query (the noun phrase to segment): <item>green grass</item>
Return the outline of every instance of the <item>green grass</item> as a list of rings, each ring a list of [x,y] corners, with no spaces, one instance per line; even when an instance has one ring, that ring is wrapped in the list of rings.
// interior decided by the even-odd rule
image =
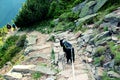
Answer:
[[[102,80],[120,80],[120,79],[116,78],[109,78],[111,77],[107,76],[107,72],[104,72],[102,78]]]
[[[111,41],[112,42],[109,42],[107,43],[110,48],[111,53],[115,55],[115,64],[116,64],[120,65],[120,45],[115,45],[115,43]]]
[[[54,49],[52,49],[51,54],[51,60],[55,60],[55,54]]]
[[[35,80],[39,80],[42,75],[40,72],[35,72],[33,73],[32,74],[32,78]]]
[[[6,40],[3,45],[3,46],[0,47],[0,67],[2,67],[7,61],[11,61],[14,56],[16,56],[16,54],[20,52],[23,48],[24,46],[24,42],[26,38],[25,36],[27,35],[22,35],[24,36],[11,36],[8,38]],[[18,43],[19,41],[19,45]]]

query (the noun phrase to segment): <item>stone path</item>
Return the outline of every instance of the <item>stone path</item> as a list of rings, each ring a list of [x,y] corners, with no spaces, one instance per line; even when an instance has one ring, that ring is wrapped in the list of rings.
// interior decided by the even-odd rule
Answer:
[[[56,34],[55,35],[56,42],[52,43],[51,42],[47,42],[48,35],[44,35],[38,32],[31,32],[27,34],[27,41],[25,50],[24,55],[25,53],[25,60],[18,65],[13,66],[13,67],[8,73],[4,75],[5,78],[9,80],[31,80],[33,79],[31,73],[35,72],[39,72],[43,74],[43,76],[38,80],[74,80],[73,78],[72,71],[72,64],[66,64],[66,58],[65,58],[63,50],[59,43],[58,37],[59,39],[64,38],[72,44],[75,49],[75,60],[74,64],[75,76],[75,80],[90,80],[94,80],[91,70],[91,66],[89,66],[89,64],[84,63],[83,60],[82,56],[79,55],[82,55],[78,46],[77,42],[77,38],[78,34],[74,34],[70,32],[67,31],[62,33]],[[56,76],[56,71],[52,70],[51,67],[50,54],[53,47],[55,54],[55,61],[56,65],[58,62],[58,66],[56,66],[54,67],[60,70],[60,71]],[[45,66],[41,66],[41,64],[43,65],[47,65]]]
[[[64,38],[63,37],[69,42],[72,44],[75,50],[75,60],[74,64],[75,76],[75,80],[90,80],[94,80],[91,70],[91,66],[90,66],[86,63],[83,62],[83,59],[81,55],[80,57],[81,52],[80,54],[80,49],[78,48],[76,36],[74,34],[66,32],[62,33],[61,33],[61,35],[60,34],[56,36],[58,37],[56,38],[60,37],[58,38]],[[72,64],[66,64],[66,60],[62,59],[63,60],[58,60],[58,66],[61,71],[57,76],[57,80],[74,80],[73,77],[73,76],[72,72],[73,74],[72,69]],[[62,55],[64,55],[64,53],[62,49],[63,48],[59,46],[61,45],[57,42],[58,43],[54,43],[54,50],[56,54],[57,56],[57,54],[63,57],[64,58],[66,58]],[[62,36],[62,37],[60,36],[63,35]]]

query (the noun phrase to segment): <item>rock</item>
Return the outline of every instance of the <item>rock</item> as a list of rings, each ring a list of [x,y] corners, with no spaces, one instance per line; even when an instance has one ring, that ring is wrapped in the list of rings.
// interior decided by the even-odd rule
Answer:
[[[78,38],[78,41],[77,41],[80,48],[81,48],[86,45],[85,41],[81,38]]]
[[[37,66],[35,65],[16,65],[15,67],[14,65],[12,71],[16,72],[25,73],[31,72],[32,68],[35,68]]]
[[[117,40],[119,39],[115,36],[112,36],[112,40],[115,42],[119,41]]]
[[[4,75],[4,78],[7,80],[20,80],[22,78],[22,74],[21,73],[13,72],[12,73],[8,73]]]
[[[96,16],[98,14],[91,14],[93,15],[88,15],[82,18],[79,18],[76,23],[76,26],[80,26],[79,25],[87,20],[92,18]]]
[[[76,13],[82,11],[80,10],[84,7],[88,0],[85,0],[85,1],[72,8],[72,12]]]
[[[99,34],[98,34],[93,38],[90,40],[90,43],[95,43],[95,42],[104,38],[110,36],[110,35],[109,31],[104,31],[106,32],[103,32]]]
[[[112,40],[112,38],[110,37],[106,37],[108,38],[104,38],[100,40],[99,40],[94,44],[97,46],[104,46],[108,43],[107,42]]]
[[[30,54],[29,58],[36,58],[40,57],[44,59],[48,59],[48,56],[46,54],[42,53],[35,53],[31,55]]]
[[[93,9],[93,12],[95,13],[108,1],[110,0],[96,0],[96,4]]]
[[[56,79],[50,78],[45,79],[48,80],[54,80]]]
[[[56,77],[54,76],[50,76],[50,77],[45,80],[56,80]]]
[[[75,37],[76,39],[80,37],[82,34],[81,30],[80,32],[79,30],[75,35]]]
[[[81,39],[83,39],[87,44],[92,37],[93,39],[93,35],[92,34],[88,34],[81,37]]]
[[[59,51],[58,58],[58,66],[60,70],[63,70],[65,65],[65,53],[61,51],[60,53]]]
[[[93,29],[89,29],[85,31],[82,35],[87,35],[94,34],[94,33]]]
[[[91,53],[93,50],[93,45],[87,45],[86,50],[87,52]]]
[[[32,69],[33,72],[38,72],[49,75],[55,75],[57,73],[53,70],[52,70],[49,68],[45,66],[37,66],[33,68]]]
[[[114,69],[115,60],[114,59],[110,61],[104,64],[103,63],[103,67],[107,69],[110,68]]]
[[[51,45],[44,45],[40,46],[29,46],[25,49],[24,54],[26,55],[31,52],[34,51],[40,50],[51,47]]]
[[[92,8],[96,3],[96,1],[88,1],[90,2],[86,3],[84,7],[83,7],[79,16],[81,18],[86,17],[84,16],[89,15],[93,13],[93,8]]]
[[[28,46],[36,44],[37,36],[35,35],[31,35],[27,37],[26,40],[26,44],[25,42],[26,46]]]
[[[108,71],[107,73],[109,77],[114,78],[120,78],[120,75],[117,73],[113,71]]]
[[[113,23],[114,22],[119,22],[120,20],[120,9],[119,9],[115,11],[105,16],[105,17],[104,21]]]
[[[89,80],[88,74],[79,74],[81,75],[76,75],[75,78],[75,80]],[[72,76],[67,79],[68,80],[74,80]]]
[[[56,26],[59,22],[59,18],[55,19],[54,18],[53,22]]]

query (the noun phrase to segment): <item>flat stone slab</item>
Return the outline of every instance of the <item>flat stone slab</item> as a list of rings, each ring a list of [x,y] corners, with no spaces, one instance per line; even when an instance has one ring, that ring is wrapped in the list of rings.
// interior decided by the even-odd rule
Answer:
[[[13,72],[12,73],[8,73],[4,75],[4,78],[7,80],[14,80],[21,79],[22,78],[22,74],[21,73]]]
[[[40,57],[44,59],[48,59],[48,56],[46,54],[42,53],[33,53],[35,54],[30,54],[29,58],[36,58]]]
[[[49,68],[45,66],[37,66],[31,70],[34,72],[39,72],[45,74],[51,75],[55,75],[57,73],[53,70],[52,70]]]
[[[51,47],[51,45],[46,45],[42,46],[30,46],[25,49],[24,54],[26,55],[31,52],[33,51],[40,50]]]
[[[31,69],[36,67],[36,65],[16,65],[15,67],[14,65],[12,71],[24,73],[32,71],[31,70]]]
[[[89,80],[88,75],[86,74],[82,74],[75,76],[75,80]],[[72,76],[67,79],[68,80],[74,80]]]

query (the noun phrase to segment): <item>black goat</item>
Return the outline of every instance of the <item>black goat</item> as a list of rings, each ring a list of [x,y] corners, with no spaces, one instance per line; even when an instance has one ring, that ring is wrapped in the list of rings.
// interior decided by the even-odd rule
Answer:
[[[64,51],[66,55],[67,63],[69,62],[69,59],[72,63],[72,59],[74,63],[75,59],[74,49],[71,44],[63,39],[61,41],[60,39],[60,44],[62,48],[63,46],[63,51]]]

